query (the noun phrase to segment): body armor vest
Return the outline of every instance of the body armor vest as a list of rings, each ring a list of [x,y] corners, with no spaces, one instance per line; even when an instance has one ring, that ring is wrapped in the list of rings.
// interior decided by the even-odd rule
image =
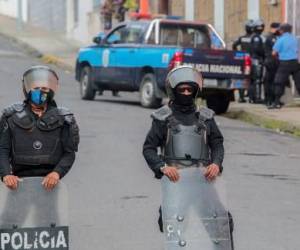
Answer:
[[[245,51],[250,54],[251,50],[251,36],[247,35],[244,36],[243,35],[240,39],[241,45],[241,50]]]
[[[173,115],[167,119],[168,128],[166,144],[163,149],[164,160],[168,163],[179,163],[183,165],[189,165],[197,163],[207,163],[209,160],[209,149],[207,143],[207,129],[205,123],[199,119],[194,124],[190,125],[184,125],[179,122]]]
[[[59,161],[63,153],[63,147],[61,137],[64,121],[64,117],[59,114],[59,109],[54,108],[46,112],[41,118],[37,118],[29,111],[25,107],[22,111],[16,112],[7,120],[11,131],[12,141],[12,163],[18,165],[39,165],[43,164],[48,165],[56,165]]]

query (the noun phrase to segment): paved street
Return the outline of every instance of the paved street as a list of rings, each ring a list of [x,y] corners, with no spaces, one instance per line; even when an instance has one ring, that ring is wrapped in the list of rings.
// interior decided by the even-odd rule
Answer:
[[[151,123],[149,116],[152,111],[140,107],[138,103],[138,95],[121,93],[121,98],[112,97],[108,91],[103,97],[97,97],[95,101],[80,101],[78,84],[74,80],[73,72],[66,72],[56,69],[60,77],[61,89],[56,99],[60,105],[68,107],[75,113],[80,127],[81,141],[75,165],[63,181],[69,186],[69,197],[72,250],[102,249],[107,250],[163,250],[163,238],[157,227],[157,212],[161,197],[159,181],[155,180],[152,173],[147,167],[142,156],[142,143]],[[226,180],[229,205],[235,221],[235,244],[237,250],[299,250],[300,214],[300,173],[299,162],[300,140],[286,135],[277,134],[273,132],[221,117],[216,118],[225,137],[226,154],[224,165],[225,170],[223,176]],[[22,100],[21,75],[29,66],[40,63],[37,59],[29,58],[18,47],[11,45],[9,41],[0,36],[0,109],[13,102]]]

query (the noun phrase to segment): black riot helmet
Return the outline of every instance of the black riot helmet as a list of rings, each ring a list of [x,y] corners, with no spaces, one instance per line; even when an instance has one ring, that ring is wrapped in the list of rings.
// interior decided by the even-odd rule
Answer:
[[[58,81],[59,79],[55,71],[50,68],[50,67],[42,65],[36,65],[38,66],[34,66],[30,67],[27,71],[25,71],[22,78],[23,90],[26,100],[29,96],[31,91],[32,91],[37,88],[46,88],[50,90],[51,94],[51,99],[52,99],[58,88]]]
[[[176,95],[175,91],[178,86],[182,84],[187,84],[192,85],[195,89],[194,93],[193,94],[193,98],[197,98],[198,92],[202,90],[203,84],[203,79],[201,74],[195,69],[191,66],[183,65],[175,68],[170,71],[167,76],[166,81],[166,88],[167,94],[170,99],[170,101],[174,101],[176,96]]]
[[[245,24],[245,30],[247,34],[251,34],[253,33],[254,25],[254,21],[251,19],[250,19],[246,21]]]
[[[254,28],[254,32],[260,34],[264,31],[265,25],[263,20],[262,19],[259,19],[255,20],[253,24]]]

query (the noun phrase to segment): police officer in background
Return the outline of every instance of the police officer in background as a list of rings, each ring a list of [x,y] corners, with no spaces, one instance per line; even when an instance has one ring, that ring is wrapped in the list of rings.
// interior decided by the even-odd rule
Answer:
[[[248,53],[250,56],[251,50],[251,39],[253,32],[253,25],[254,21],[251,19],[249,20],[247,20],[245,24],[245,29],[246,33],[238,38],[233,44],[232,47],[233,50],[244,51]],[[245,90],[243,89],[239,89],[239,102],[242,103],[246,102],[244,98],[245,94]]]
[[[263,20],[259,19],[254,21],[254,33],[252,37],[251,38],[251,48],[252,70],[252,81],[249,90],[249,102],[252,103],[261,103],[262,101],[261,94],[262,96],[262,86],[263,68],[264,56],[265,58],[264,51],[264,45],[265,39],[262,34],[264,30],[265,26]]]
[[[296,37],[292,33],[292,27],[289,23],[284,23],[280,25],[279,31],[281,35],[274,45],[273,48],[273,56],[277,56],[279,59],[279,64],[277,72],[275,76],[274,84],[274,88],[275,98],[273,105],[272,103],[272,108],[281,108],[280,99],[284,92],[285,85],[289,80],[289,76],[292,75],[297,89],[298,93],[300,93],[300,66],[298,62],[298,42]]]
[[[274,80],[278,65],[279,62],[277,58],[272,55],[273,47],[279,35],[279,31],[280,23],[274,22],[270,24],[270,31],[266,37],[265,46],[265,59],[264,63],[266,71],[265,74],[264,80],[264,84],[265,88],[264,87],[265,101],[266,105],[269,109],[274,102]]]
[[[192,159],[195,164],[203,164],[206,168],[205,176],[209,180],[213,180],[222,172],[223,168],[222,164],[224,156],[223,136],[218,127],[214,119],[214,111],[204,107],[199,109],[195,103],[198,93],[202,89],[203,83],[201,75],[193,68],[189,66],[179,66],[169,72],[166,82],[166,89],[170,100],[169,104],[159,109],[152,114],[152,126],[146,137],[143,147],[143,155],[149,166],[154,173],[156,178],[160,179],[164,175],[168,177],[170,181],[176,182],[181,178],[178,169],[171,162],[175,155],[172,155],[173,147],[179,149],[184,141],[191,144],[184,149],[202,152],[208,152],[201,155],[199,159]],[[195,141],[185,140],[184,137],[190,138],[191,133],[200,141],[195,144]],[[159,225],[161,232],[163,229],[161,215],[161,209],[160,211]],[[233,231],[233,222],[230,214],[229,214],[231,229]],[[201,139],[201,132],[205,128],[204,136],[204,140]],[[158,155],[158,148],[161,148],[162,156]],[[200,149],[198,144],[205,142]],[[184,128],[179,132],[178,127]],[[174,139],[178,133],[177,141]]]
[[[65,176],[73,165],[79,141],[79,130],[73,114],[68,109],[57,107],[54,96],[58,88],[58,76],[53,70],[46,66],[33,66],[26,71],[23,75],[23,90],[25,95],[25,99],[23,103],[16,103],[4,109],[0,122],[0,175],[2,180],[7,187],[11,189],[16,189],[21,177],[27,177],[40,176],[44,177],[42,184],[47,190],[51,190],[58,184],[59,180]]]

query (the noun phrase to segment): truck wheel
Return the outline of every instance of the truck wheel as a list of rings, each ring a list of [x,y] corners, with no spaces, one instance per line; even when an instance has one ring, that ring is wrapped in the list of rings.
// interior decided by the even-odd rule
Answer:
[[[84,100],[93,100],[95,97],[96,91],[97,90],[93,89],[91,77],[91,70],[89,66],[85,66],[82,70],[80,80],[80,90],[81,98]]]
[[[225,94],[224,95],[220,95],[208,96],[206,99],[207,107],[211,109],[217,114],[221,114],[226,113],[226,112],[228,109],[230,102],[230,101],[229,97]]]
[[[162,102],[162,98],[158,98],[155,96],[156,80],[154,74],[150,73],[148,73],[144,75],[141,82],[140,91],[140,101],[142,106],[148,108],[156,108],[160,106]]]

